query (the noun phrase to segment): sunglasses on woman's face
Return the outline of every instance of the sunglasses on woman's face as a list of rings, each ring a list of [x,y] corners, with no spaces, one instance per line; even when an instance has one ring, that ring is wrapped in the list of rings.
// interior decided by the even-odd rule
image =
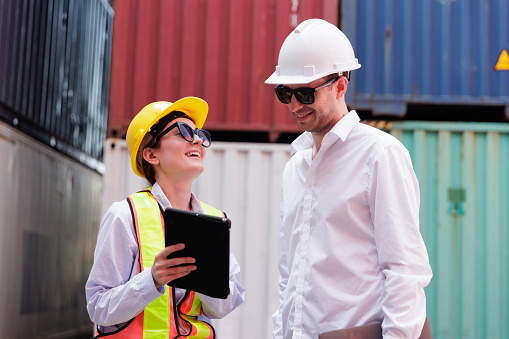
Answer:
[[[337,81],[340,77],[336,77],[329,80],[323,84],[316,87],[315,88],[303,87],[293,90],[283,85],[280,85],[274,88],[276,94],[281,103],[287,104],[291,103],[292,96],[295,95],[296,99],[301,103],[306,105],[315,103],[315,93],[320,90],[332,84]]]
[[[202,147],[209,147],[211,144],[211,137],[209,132],[203,129],[197,129],[193,130],[192,127],[185,123],[181,122],[176,122],[164,130],[156,137],[159,141],[163,136],[169,132],[174,128],[177,127],[179,132],[183,139],[189,142],[194,142],[194,136],[197,135],[202,141]]]

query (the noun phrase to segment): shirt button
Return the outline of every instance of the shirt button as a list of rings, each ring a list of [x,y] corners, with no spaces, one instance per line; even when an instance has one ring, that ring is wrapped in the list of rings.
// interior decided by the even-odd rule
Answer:
[[[305,253],[304,252],[300,252],[300,257],[303,258],[305,257]]]
[[[301,290],[300,288],[296,290],[297,294],[299,294],[300,295],[302,291]]]

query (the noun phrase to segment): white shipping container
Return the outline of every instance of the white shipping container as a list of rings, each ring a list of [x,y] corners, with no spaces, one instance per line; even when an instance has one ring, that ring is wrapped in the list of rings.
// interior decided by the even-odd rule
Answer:
[[[290,145],[215,142],[207,151],[204,163],[206,171],[193,183],[193,193],[201,200],[226,212],[232,221],[231,236],[231,248],[241,267],[241,282],[247,291],[245,304],[223,319],[214,322],[219,339],[248,339],[271,338],[273,328],[271,316],[278,306],[277,236],[280,183],[284,167],[289,158]],[[107,139],[104,154],[105,170],[104,177],[103,214],[113,202],[124,199],[130,194],[148,186],[148,182],[134,174],[131,169],[125,139]]]

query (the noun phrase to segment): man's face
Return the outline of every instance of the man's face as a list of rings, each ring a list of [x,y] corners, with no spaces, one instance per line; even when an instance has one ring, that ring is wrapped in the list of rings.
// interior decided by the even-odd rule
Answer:
[[[296,99],[294,94],[291,99],[291,102],[287,105],[299,128],[303,131],[308,131],[316,134],[325,135],[336,123],[340,118],[338,106],[338,84],[343,82],[344,78],[340,78],[339,80],[329,86],[323,88],[315,93],[315,102],[312,104],[303,104]],[[307,84],[284,85],[292,90],[303,87],[308,87],[313,88],[321,85],[327,81],[327,77],[324,77]]]

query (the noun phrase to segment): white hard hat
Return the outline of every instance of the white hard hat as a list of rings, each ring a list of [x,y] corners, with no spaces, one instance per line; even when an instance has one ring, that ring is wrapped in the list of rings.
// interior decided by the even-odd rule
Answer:
[[[330,74],[354,70],[360,68],[361,66],[355,57],[353,49],[348,39],[337,27],[322,19],[310,19],[301,23],[289,35],[284,42],[280,50],[278,64],[275,72],[264,82],[268,84],[306,84]]]

